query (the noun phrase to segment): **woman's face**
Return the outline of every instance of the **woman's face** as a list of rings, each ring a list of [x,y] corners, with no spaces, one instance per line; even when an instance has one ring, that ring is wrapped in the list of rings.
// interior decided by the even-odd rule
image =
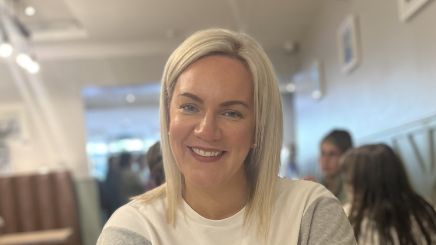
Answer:
[[[335,175],[339,174],[340,169],[339,162],[341,154],[341,152],[339,148],[334,144],[330,142],[326,141],[325,141],[321,143],[321,154],[319,160],[320,167],[322,172],[323,176],[328,177],[326,178],[337,176]]]
[[[197,187],[206,188],[223,187],[240,183],[240,181],[246,181],[244,162],[253,143],[255,120],[253,98],[253,86],[251,74],[240,61],[225,56],[209,56],[193,63],[180,75],[176,84],[170,107],[169,139],[172,151],[178,166],[184,176],[187,187],[192,185]]]

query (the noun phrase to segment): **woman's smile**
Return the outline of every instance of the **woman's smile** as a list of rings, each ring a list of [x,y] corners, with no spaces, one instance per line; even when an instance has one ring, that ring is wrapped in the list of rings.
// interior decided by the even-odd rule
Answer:
[[[206,148],[194,146],[192,147],[186,147],[191,151],[191,155],[197,160],[201,162],[214,162],[219,160],[225,155],[226,151],[222,151],[217,149]]]

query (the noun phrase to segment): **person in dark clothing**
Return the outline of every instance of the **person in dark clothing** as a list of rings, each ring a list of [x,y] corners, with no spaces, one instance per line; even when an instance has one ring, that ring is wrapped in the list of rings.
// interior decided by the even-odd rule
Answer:
[[[118,176],[118,166],[117,157],[111,156],[108,161],[108,169],[105,180],[104,182],[99,182],[100,196],[101,207],[103,212],[103,221],[105,222],[122,204],[120,197],[119,191]]]
[[[119,186],[121,201],[123,205],[129,202],[130,198],[137,196],[145,192],[145,187],[141,179],[138,174],[134,173],[131,168],[133,162],[133,158],[131,154],[127,152],[123,152],[120,157],[119,164],[120,171],[119,172]]]
[[[163,163],[161,148],[160,143],[158,140],[153,146],[152,145],[148,151],[146,156],[150,171],[151,180],[147,183],[147,190],[151,190],[159,186],[165,182],[165,177]]]

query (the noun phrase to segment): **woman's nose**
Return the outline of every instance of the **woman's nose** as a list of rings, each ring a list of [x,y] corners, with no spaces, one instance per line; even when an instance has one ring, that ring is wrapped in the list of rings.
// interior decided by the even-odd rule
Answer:
[[[198,126],[195,128],[194,135],[206,141],[216,141],[220,139],[221,137],[221,131],[218,126],[217,121],[217,117],[216,119],[215,115],[210,114],[206,114],[201,120]]]

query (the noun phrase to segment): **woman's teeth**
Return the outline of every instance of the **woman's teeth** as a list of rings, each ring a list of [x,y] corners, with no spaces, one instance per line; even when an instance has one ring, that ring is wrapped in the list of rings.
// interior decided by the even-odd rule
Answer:
[[[219,155],[223,153],[223,151],[217,152],[209,151],[205,151],[198,149],[190,147],[189,147],[192,151],[198,155],[205,157],[214,157]]]

